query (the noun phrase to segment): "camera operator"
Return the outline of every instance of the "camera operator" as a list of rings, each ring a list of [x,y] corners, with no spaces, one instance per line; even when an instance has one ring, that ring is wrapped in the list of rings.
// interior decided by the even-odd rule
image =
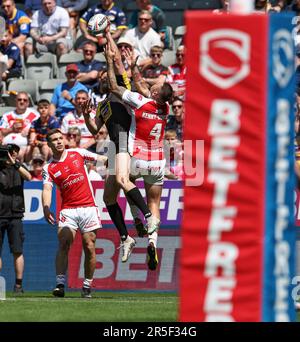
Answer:
[[[15,293],[19,294],[23,293],[22,283],[24,266],[23,247],[24,236],[22,220],[25,209],[23,186],[24,180],[31,180],[31,176],[29,172],[17,159],[20,148],[15,143],[0,147],[0,271],[2,267],[1,253],[5,232],[6,230],[7,233],[10,250],[13,255],[16,278],[14,289]]]

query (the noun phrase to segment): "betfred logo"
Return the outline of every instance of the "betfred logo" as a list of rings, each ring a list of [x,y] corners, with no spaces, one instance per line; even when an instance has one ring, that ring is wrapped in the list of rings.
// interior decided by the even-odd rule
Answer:
[[[238,30],[230,29],[223,29],[221,30],[212,30],[205,33],[200,37],[200,74],[208,81],[219,88],[228,89],[239,83],[250,74],[250,60],[251,38],[248,34]]]
[[[285,29],[279,29],[275,34],[273,38],[272,47],[273,68],[272,69],[274,78],[275,78],[278,84],[281,88],[285,88],[291,80],[294,72],[295,66],[294,57],[294,53],[293,44],[294,46],[293,37],[291,32]]]

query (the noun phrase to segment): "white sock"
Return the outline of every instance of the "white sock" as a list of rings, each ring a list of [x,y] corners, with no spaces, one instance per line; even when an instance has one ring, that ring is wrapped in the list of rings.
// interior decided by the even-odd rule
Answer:
[[[89,279],[85,278],[83,282],[83,287],[88,288],[90,288],[92,284],[93,279]]]
[[[156,231],[152,233],[153,234],[148,235],[148,241],[149,245],[151,241],[153,243],[155,248],[157,248],[157,245],[158,235]]]
[[[56,284],[59,285],[65,285],[66,276],[62,274],[58,275],[56,275]]]

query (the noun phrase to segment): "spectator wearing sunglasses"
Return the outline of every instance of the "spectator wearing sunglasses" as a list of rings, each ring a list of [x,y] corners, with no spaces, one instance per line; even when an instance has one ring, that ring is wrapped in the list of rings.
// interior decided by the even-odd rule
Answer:
[[[151,63],[152,64],[146,65],[142,71],[142,75],[144,79],[148,84],[150,87],[155,84],[159,83],[163,84],[166,80],[166,78],[168,74],[168,68],[161,64],[163,49],[161,46],[153,46],[150,51]]]
[[[160,35],[152,28],[152,16],[150,12],[146,10],[139,11],[138,21],[138,25],[135,27],[127,31],[124,36],[126,38],[133,42],[133,47],[137,50],[140,57],[138,63],[141,67],[146,64],[151,63],[150,55],[150,51],[152,46],[162,46],[163,44],[161,41]]]
[[[16,97],[16,108],[12,111],[4,113],[0,121],[0,129],[4,136],[14,132],[14,125],[16,121],[22,121],[23,125],[21,133],[24,137],[27,137],[31,124],[35,120],[39,118],[40,114],[33,108],[29,108],[29,95],[25,92],[19,92]]]
[[[45,163],[45,159],[44,158],[41,154],[38,154],[34,156],[32,160],[32,169],[30,172],[30,173],[32,177],[31,181],[41,181],[43,180],[42,175],[42,170]]]
[[[166,127],[166,130],[172,130],[176,132],[177,139],[182,142],[183,142],[183,130],[184,110],[184,103],[182,99],[178,97],[175,97],[172,104],[172,110],[174,114],[175,115],[169,115]]]
[[[75,127],[70,127],[67,134],[66,146],[66,149],[74,148],[78,148],[80,147],[81,133],[79,128]]]
[[[97,45],[93,42],[86,42],[83,46],[83,60],[78,63],[77,64],[79,71],[77,76],[77,80],[84,85],[90,90],[98,84],[98,75],[99,71],[106,69],[106,64],[102,62],[98,61],[94,59],[97,51]]]
[[[186,87],[186,74],[185,53],[185,47],[182,45],[177,48],[176,53],[176,61],[174,65],[169,66],[168,71],[169,73],[167,78],[167,82],[171,84],[172,87],[174,92],[174,96],[178,96],[184,98]]]

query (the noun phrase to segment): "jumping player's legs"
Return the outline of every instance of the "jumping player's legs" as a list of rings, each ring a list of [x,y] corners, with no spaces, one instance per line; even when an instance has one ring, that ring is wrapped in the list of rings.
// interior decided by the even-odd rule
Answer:
[[[143,214],[146,219],[150,218],[152,214],[138,189],[135,184],[130,181],[129,177],[130,161],[130,157],[128,153],[118,153],[116,156],[116,179],[118,183],[126,193],[126,197],[130,199],[132,203],[138,207],[138,208]]]
[[[104,194],[103,198],[110,216],[118,231],[120,235],[123,255],[122,256],[122,262],[126,262],[128,259],[136,242],[133,238],[131,238],[128,234],[127,228],[125,223],[122,211],[117,201],[117,197],[121,187],[117,182],[115,175],[109,175],[106,179],[105,185]]]
[[[162,185],[149,184],[145,182],[145,186],[148,206],[153,214],[153,216],[160,220],[160,203],[162,191]],[[157,250],[157,245],[159,221],[158,220],[157,229],[150,234],[148,234],[147,260],[148,266],[150,270],[155,270],[157,266],[158,262]]]

